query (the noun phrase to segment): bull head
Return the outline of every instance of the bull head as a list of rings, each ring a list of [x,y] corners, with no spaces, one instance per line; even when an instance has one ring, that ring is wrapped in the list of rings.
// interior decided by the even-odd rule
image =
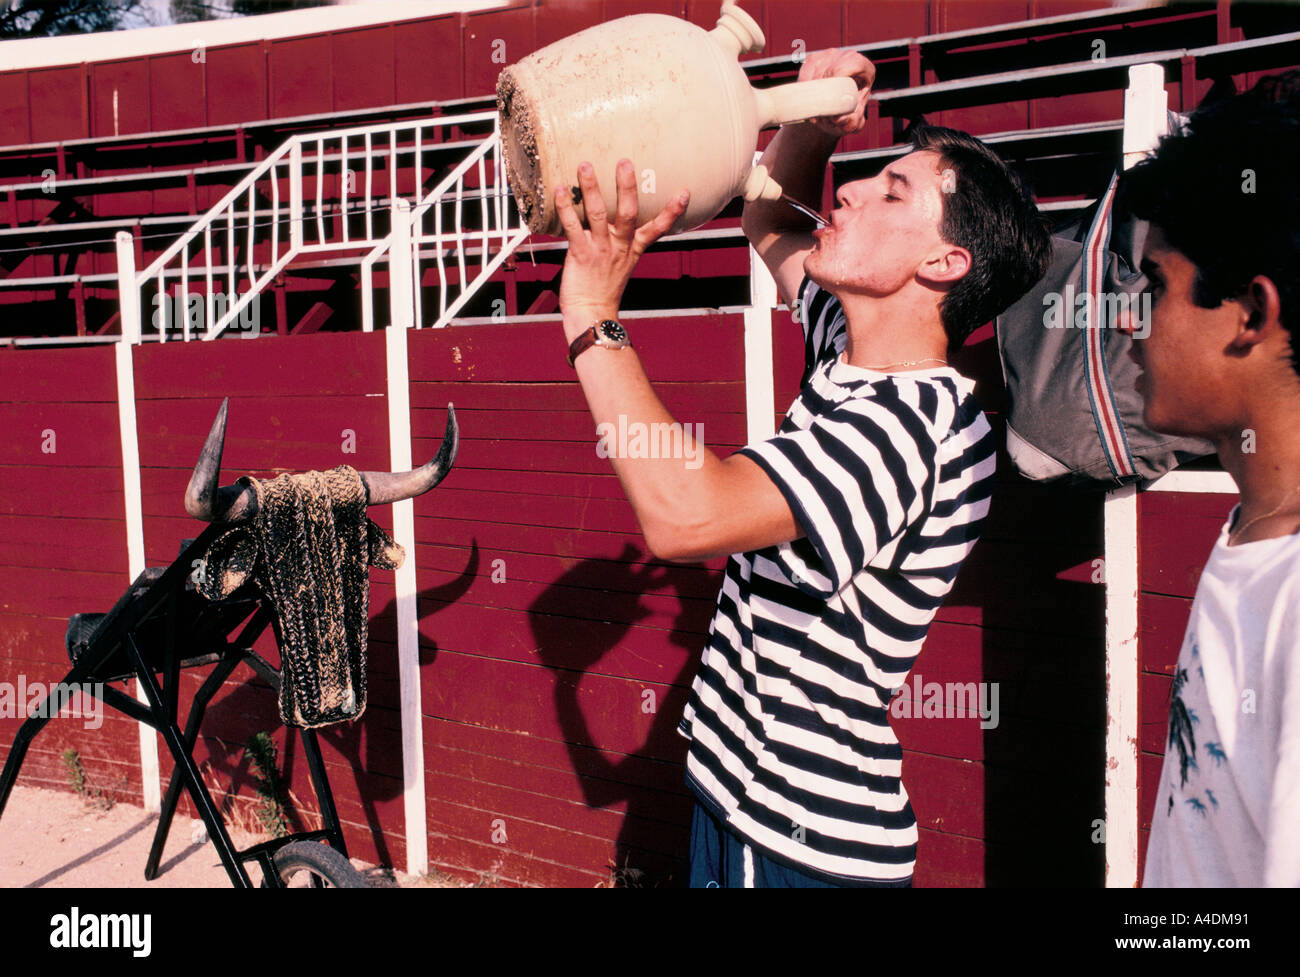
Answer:
[[[228,409],[227,397],[217,415],[187,488],[185,496],[185,509],[194,517],[208,522],[235,523],[246,521],[257,514],[257,498],[251,486],[218,486]],[[458,448],[459,432],[453,406],[449,403],[447,424],[443,440],[435,457],[417,470],[401,473],[379,472],[359,472],[360,478],[367,489],[367,505],[381,505],[414,498],[435,487],[452,468]]]

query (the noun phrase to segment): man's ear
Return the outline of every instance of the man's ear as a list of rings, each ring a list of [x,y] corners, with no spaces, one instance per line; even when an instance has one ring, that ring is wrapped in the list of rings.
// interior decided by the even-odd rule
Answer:
[[[1266,276],[1257,275],[1250,281],[1241,295],[1234,300],[1241,308],[1241,323],[1231,345],[1234,350],[1244,353],[1250,348],[1266,341],[1276,334],[1277,330],[1284,329],[1280,317],[1280,297],[1273,281]]]
[[[927,283],[939,285],[955,283],[967,274],[972,264],[972,257],[967,249],[945,243],[940,250],[923,262],[917,273],[921,280]]]

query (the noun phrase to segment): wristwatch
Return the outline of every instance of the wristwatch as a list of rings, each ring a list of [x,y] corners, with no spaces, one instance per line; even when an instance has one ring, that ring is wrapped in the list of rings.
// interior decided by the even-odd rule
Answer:
[[[592,346],[599,346],[610,349],[623,349],[631,345],[625,328],[617,320],[605,319],[580,334],[570,345],[567,361],[572,368],[577,356]]]

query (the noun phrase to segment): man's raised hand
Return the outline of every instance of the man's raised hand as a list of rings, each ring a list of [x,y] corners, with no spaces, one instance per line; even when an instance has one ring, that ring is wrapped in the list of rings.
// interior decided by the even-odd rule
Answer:
[[[802,81],[833,77],[852,77],[859,86],[858,100],[852,112],[835,118],[825,117],[812,120],[813,124],[829,134],[839,137],[861,131],[865,125],[865,108],[876,74],[875,66],[865,57],[856,51],[832,48],[814,52],[808,55],[800,69],[797,80]]]
[[[635,265],[646,249],[668,231],[684,212],[690,196],[686,190],[674,198],[649,222],[637,229],[638,196],[634,166],[630,160],[622,159],[616,169],[617,199],[612,225],[593,166],[585,162],[579,167],[578,178],[589,229],[582,228],[569,187],[555,187],[556,210],[569,244],[563,271],[559,298],[566,320],[566,332],[570,331],[569,320],[586,321],[583,329],[601,319],[616,318],[621,297]]]

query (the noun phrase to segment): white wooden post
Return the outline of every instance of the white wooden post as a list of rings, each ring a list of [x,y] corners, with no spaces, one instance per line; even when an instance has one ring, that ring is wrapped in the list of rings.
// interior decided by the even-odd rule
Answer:
[[[136,283],[136,272],[133,236],[127,231],[119,231],[115,236],[119,302],[122,341],[128,344],[136,344],[141,341],[142,331],[140,299],[140,290]]]
[[[769,270],[754,248],[749,246],[751,295],[750,305],[744,312],[744,331],[747,443],[752,444],[768,439],[775,433],[774,366],[772,334],[773,309],[778,303],[776,283]],[[762,153],[755,153],[755,163],[761,158]]]
[[[1138,862],[1139,689],[1138,616],[1137,490],[1130,485],[1107,492],[1104,504],[1104,572],[1106,599],[1105,639],[1106,643],[1106,707],[1107,711],[1105,789],[1106,887],[1133,887],[1137,884]]]
[[[421,875],[428,872],[428,858],[419,657],[416,562],[413,500],[407,500],[393,504],[394,538],[406,550],[406,559],[395,575],[403,772],[403,795],[408,874]],[[386,332],[387,389],[391,471],[412,470],[410,401],[409,396],[408,331],[413,321],[413,291],[409,201],[395,200],[391,203],[392,237],[389,252],[390,276],[390,324]]]
[[[139,287],[136,282],[134,243],[131,233],[120,231],[115,237],[118,268],[119,301],[122,337],[115,345],[115,363],[121,452],[122,456],[125,522],[128,562],[128,586],[145,570],[142,510],[142,495],[134,386],[132,349],[141,341],[142,330]],[[152,813],[160,813],[161,799],[157,733],[151,726],[139,723],[142,791],[145,810]],[[144,703],[148,701],[139,680],[135,684],[135,698]]]
[[[1104,564],[1106,599],[1106,667],[1107,713],[1105,789],[1106,886],[1134,888],[1138,879],[1140,718],[1139,714],[1137,489],[1132,485],[1107,492],[1104,504]],[[1156,63],[1131,67],[1124,101],[1123,162],[1125,170],[1139,161],[1167,130],[1167,94],[1164,88],[1164,68]]]
[[[362,261],[360,273],[360,285],[362,308],[362,332],[370,332],[374,331],[373,276],[372,263],[367,260]]]

